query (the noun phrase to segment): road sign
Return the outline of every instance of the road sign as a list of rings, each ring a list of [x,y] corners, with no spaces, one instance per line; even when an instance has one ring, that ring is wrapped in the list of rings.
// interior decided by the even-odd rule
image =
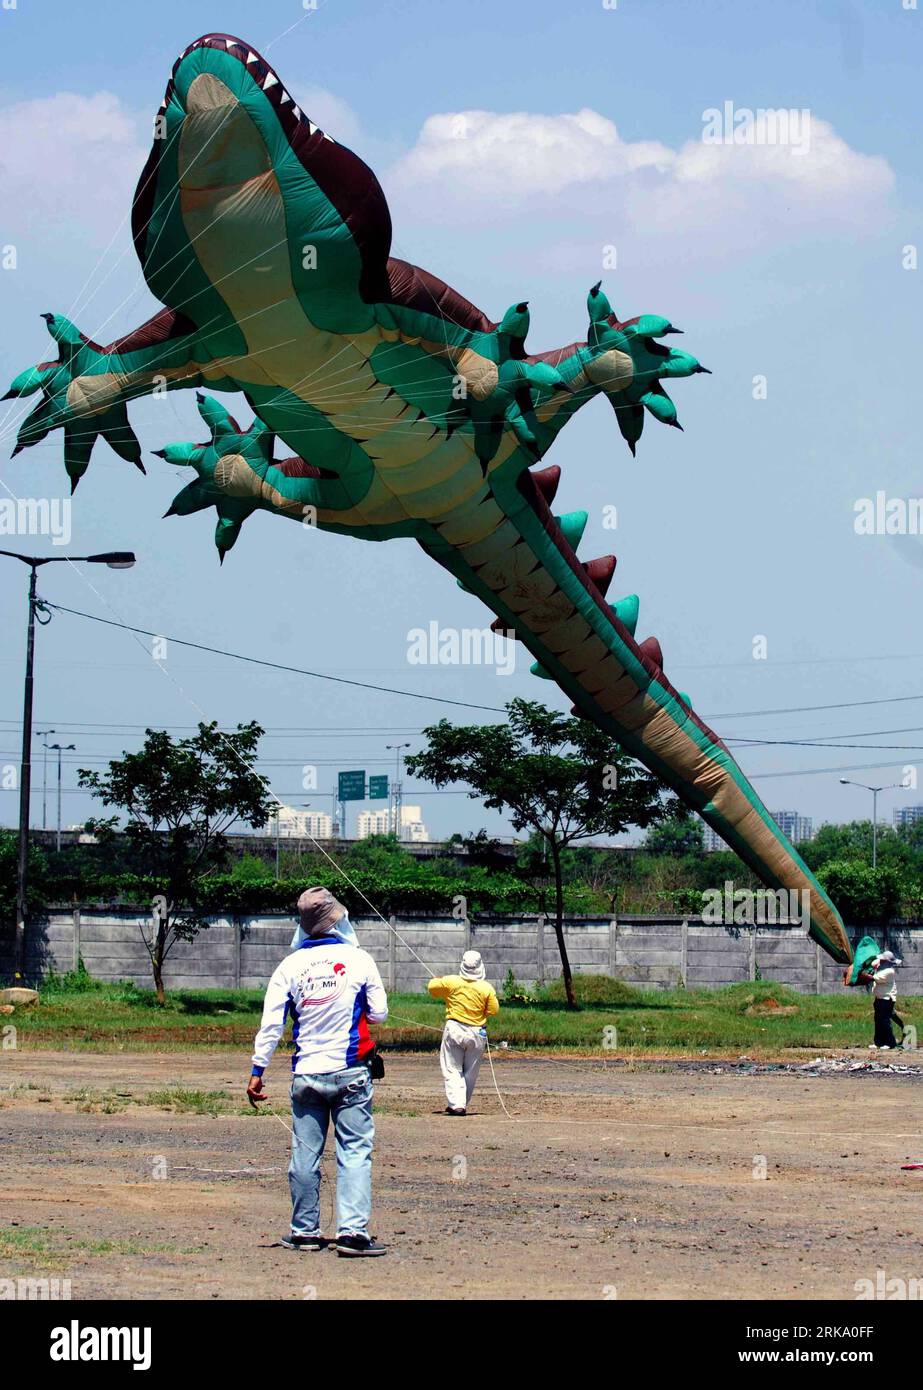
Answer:
[[[366,793],[365,787],[366,779],[365,770],[357,770],[338,773],[338,799],[342,802],[350,800],[365,801]]]
[[[389,795],[389,780],[387,775],[377,775],[369,777],[368,788],[368,795],[369,799],[387,799]]]

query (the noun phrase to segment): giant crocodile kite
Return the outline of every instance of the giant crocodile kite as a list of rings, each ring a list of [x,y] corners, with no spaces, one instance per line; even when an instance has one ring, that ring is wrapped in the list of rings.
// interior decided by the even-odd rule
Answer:
[[[213,397],[198,396],[211,438],[204,444],[170,444],[160,456],[195,469],[196,477],[174,500],[170,512],[183,515],[214,505],[218,515],[216,543],[222,559],[252,511],[260,509],[362,539],[410,537],[496,614],[495,630],[513,633],[581,714],[607,731],[703,817],[769,888],[810,893],[810,933],[837,961],[850,961],[850,943],[835,907],[762,803],[726,747],[666,677],[658,639],[635,640],[638,597],[606,601],[616,557],[582,561],[576,554],[587,514],[551,514],[560,468],[533,469],[576,410],[600,393],[607,397],[632,454],[648,414],[680,428],[663,380],[705,371],[693,357],[660,341],[677,330],[663,317],[647,314],[621,322],[598,284],[589,292],[587,340],[537,355],[525,351],[529,305],[517,302],[495,323],[435,275],[390,255],[391,222],[383,191],[371,170],[302,112],[273,68],[249,45],[227,34],[208,34],[189,46],[174,65],[131,211],[133,238],[147,284],[165,308],[130,334],[101,347],[60,315],[44,315],[59,355],[17,376],[9,395],[42,397],[19,429],[16,452],[63,425],[65,467],[75,487],[100,436],[143,471],[140,445],[128,421],[127,401],[153,391],[191,386],[243,392],[256,418],[244,431]],[[277,435],[295,456],[274,458]]]

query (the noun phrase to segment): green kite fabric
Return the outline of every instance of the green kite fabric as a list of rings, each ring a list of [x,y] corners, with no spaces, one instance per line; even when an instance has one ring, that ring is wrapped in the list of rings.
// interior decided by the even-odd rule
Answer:
[[[859,975],[869,967],[872,961],[879,957],[881,953],[881,949],[875,939],[867,935],[859,941],[854,951],[852,967],[847,978],[847,985],[854,986],[859,983]]]
[[[243,429],[212,396],[198,395],[208,434],[206,442],[168,445],[160,455],[195,472],[169,510],[178,516],[215,506],[218,555],[223,559],[255,509],[370,541],[409,536],[496,614],[495,629],[513,633],[534,656],[536,673],[550,678],[573,700],[575,712],[603,727],[702,816],[770,888],[810,893],[811,934],[839,962],[851,960],[849,941],[833,904],[767,811],[726,747],[666,678],[658,639],[634,640],[640,603],[635,595],[606,602],[616,557],[576,558],[586,514],[552,515],[559,468],[534,469],[573,414],[598,394],[606,397],[633,455],[647,415],[681,429],[663,382],[705,371],[694,357],[661,341],[680,331],[658,314],[619,320],[599,284],[588,292],[586,339],[543,354],[528,353],[529,303],[518,301],[496,323],[437,277],[390,255],[391,223],[384,195],[371,169],[303,114],[273,68],[249,45],[227,34],[198,39],[177,60],[156,120],[154,144],[133,201],[132,229],[145,280],[165,308],[146,324],[106,347],[93,342],[61,315],[45,315],[58,357],[18,375],[9,394],[42,397],[19,431],[16,452],[63,426],[65,467],[75,488],[100,437],[143,471],[141,449],[128,420],[127,403],[140,394],[186,387],[243,392],[256,420]],[[277,438],[294,454],[276,459]]]

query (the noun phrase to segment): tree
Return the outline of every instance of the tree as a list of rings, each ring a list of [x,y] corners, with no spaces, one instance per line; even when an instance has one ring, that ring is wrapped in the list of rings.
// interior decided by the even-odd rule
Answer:
[[[481,828],[474,834],[453,833],[446,842],[446,847],[458,847],[465,853],[469,864],[493,871],[508,871],[514,864],[514,857],[509,848],[503,846],[500,841]]]
[[[18,835],[15,831],[0,831],[0,929],[9,925],[11,933],[15,924],[19,846]],[[28,911],[34,915],[45,896],[48,884],[48,869],[46,857],[39,847],[30,842],[28,853]]]
[[[704,832],[702,820],[676,800],[669,804],[668,811],[663,820],[651,828],[646,835],[643,844],[644,849],[651,854],[676,856],[697,855],[704,853]]]
[[[864,860],[830,860],[818,871],[818,876],[825,889],[838,904],[846,921],[859,925],[885,924],[897,914],[902,897],[903,887],[899,872],[894,865],[879,865],[874,869]]]
[[[865,861],[871,863],[873,838],[871,820],[863,820],[840,824],[827,824],[821,826],[812,840],[799,846],[799,851],[810,868],[816,872],[826,863],[834,861]],[[912,841],[889,826],[879,824],[877,835],[877,859],[880,864],[906,865],[913,861]]]
[[[438,786],[465,781],[472,798],[481,798],[489,808],[508,812],[515,830],[531,829],[542,841],[552,864],[555,900],[555,929],[568,1007],[577,1008],[563,928],[562,854],[571,843],[591,836],[620,834],[632,826],[646,827],[662,818],[661,783],[634,763],[608,735],[589,722],[550,711],[538,703],[516,699],[507,704],[508,722],[500,725],[456,726],[444,720],[424,730],[428,748],[405,759],[408,771]]]
[[[256,855],[243,854],[234,864],[231,870],[231,877],[235,880],[245,883],[262,883],[275,881],[272,866],[265,860]]]
[[[345,857],[348,866],[374,873],[383,873],[404,866],[412,866],[414,861],[412,857],[393,831],[371,835],[354,843]]]
[[[128,818],[123,828],[140,871],[162,886],[154,900],[152,923],[140,930],[150,957],[157,1001],[164,1003],[163,963],[178,940],[191,941],[207,924],[207,876],[228,863],[226,832],[239,821],[257,830],[266,824],[273,804],[264,779],[251,767],[263,730],[255,721],[224,733],[213,723],[200,723],[195,736],[174,740],[167,732],[147,729],[142,749],[110,762],[106,773],[78,770],[79,785]],[[119,817],[88,821],[88,827],[107,840],[113,838]]]

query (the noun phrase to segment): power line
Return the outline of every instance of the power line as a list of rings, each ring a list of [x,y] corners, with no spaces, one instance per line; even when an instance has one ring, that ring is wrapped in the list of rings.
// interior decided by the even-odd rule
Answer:
[[[864,663],[873,663],[894,660],[906,661],[923,660],[923,654],[899,653],[857,656],[780,659],[773,658],[771,668],[825,665],[850,665]],[[736,662],[678,663],[671,669],[680,670],[706,670],[752,669],[754,665],[754,657],[750,659]]]
[[[181,646],[288,673],[297,674],[349,686],[421,700],[443,704],[505,714],[506,710],[502,707],[496,707],[377,685],[260,659],[140,628],[121,622],[90,614],[46,601],[47,607],[92,621],[138,634],[165,641]]]
[[[817,748],[862,750],[871,751],[886,751],[897,750],[923,752],[923,745],[890,744],[892,745],[802,740],[740,739],[726,738],[722,741],[737,746],[737,750],[767,746]],[[837,737],[831,734],[828,739]]]
[[[919,700],[923,700],[923,694],[900,697],[890,697],[878,699],[806,706],[747,711],[726,712],[706,717],[710,720],[771,716],[772,715],[856,708]]]
[[[894,734],[923,732],[923,726],[907,726],[899,728],[884,730],[860,731],[848,734],[833,734],[826,736],[817,736],[823,741],[818,743],[806,739],[776,740],[760,739],[753,736],[727,736],[736,742],[742,742],[746,739],[753,744],[766,743],[784,743],[793,745],[802,744],[809,746],[827,746],[826,741],[833,738],[842,738],[847,739],[884,736]]]
[[[376,685],[277,663],[181,639],[90,614],[61,605],[48,602],[48,607],[75,616],[153,638],[158,638],[183,646],[273,669],[385,693],[400,695],[423,700],[483,710],[493,713],[506,713],[505,708],[491,706]],[[891,697],[869,700],[747,711],[724,712],[706,717],[710,719],[762,717],[774,715],[865,707],[919,700],[923,700],[923,694],[900,697]]]
[[[422,735],[422,728],[397,729],[393,726],[386,726],[379,730],[369,731],[368,726],[360,728],[327,729],[315,730],[310,728],[282,730],[264,727],[264,735],[268,738],[329,738],[334,739],[357,738],[380,738],[399,733]],[[91,728],[58,720],[48,719],[59,731],[74,734],[84,738],[109,738],[130,735],[139,736],[149,728],[156,727],[158,731],[177,732],[194,732],[199,725],[164,725],[155,721],[142,725],[124,725],[114,724],[101,728]],[[10,725],[0,729],[0,734],[17,734],[21,729],[21,722],[10,720],[0,720],[0,725]]]
[[[766,773],[748,774],[750,780],[761,780],[773,778],[795,777],[854,771],[862,771],[889,768],[899,766],[898,761],[865,764],[847,765]]]

